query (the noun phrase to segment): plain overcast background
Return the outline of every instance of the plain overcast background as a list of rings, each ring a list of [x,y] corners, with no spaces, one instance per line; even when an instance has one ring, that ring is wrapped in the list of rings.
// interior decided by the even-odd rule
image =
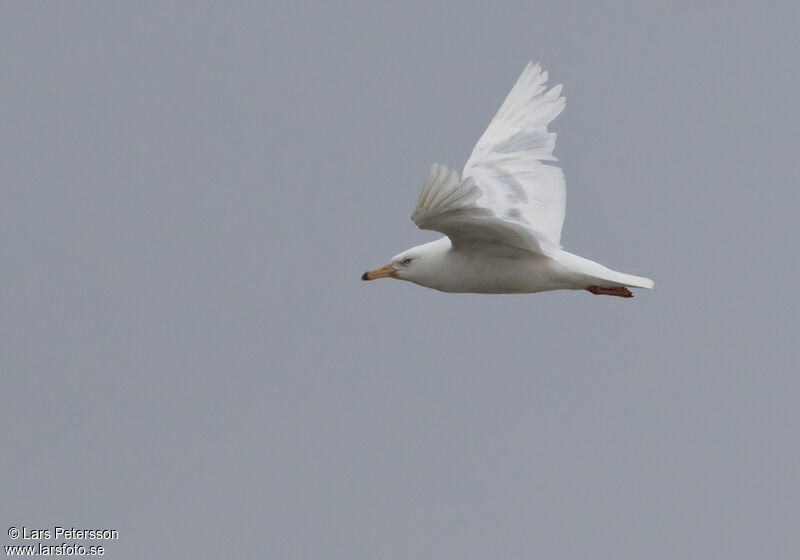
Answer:
[[[549,559],[795,559],[800,553],[798,242],[798,66],[800,9],[793,3],[701,3],[435,2],[363,3],[4,2],[0,23],[0,259],[2,406],[0,521],[4,526],[115,528],[121,540],[105,543],[110,558]],[[626,300],[570,291],[518,296],[451,295],[396,281],[359,282],[360,274],[407,247],[435,238],[408,219],[431,162],[460,167],[529,58],[543,63],[553,84],[564,82],[568,108],[553,124],[569,193],[563,243],[567,249],[623,271],[654,277],[657,289]]]

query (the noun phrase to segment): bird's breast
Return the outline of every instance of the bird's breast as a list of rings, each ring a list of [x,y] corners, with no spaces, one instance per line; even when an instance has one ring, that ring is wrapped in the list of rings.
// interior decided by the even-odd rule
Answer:
[[[525,256],[498,256],[475,253],[458,253],[454,251],[448,258],[443,260],[430,287],[446,292],[477,293],[528,293],[558,289],[566,287],[560,266],[554,261],[546,256],[530,253]]]

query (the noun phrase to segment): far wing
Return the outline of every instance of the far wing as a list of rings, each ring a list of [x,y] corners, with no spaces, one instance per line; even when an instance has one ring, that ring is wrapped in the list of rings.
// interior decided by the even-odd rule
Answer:
[[[464,182],[471,179],[482,194],[475,204],[490,211],[493,216],[516,227],[528,230],[538,241],[546,253],[548,247],[560,248],[560,238],[565,212],[566,189],[563,174],[560,168],[542,162],[556,160],[553,154],[556,134],[547,132],[547,125],[563,110],[565,103],[559,84],[546,92],[547,73],[537,64],[528,64],[488,127],[477,143],[463,171]]]
[[[457,172],[441,164],[434,164],[420,194],[412,219],[420,228],[438,231],[448,236],[455,247],[470,245],[495,245],[552,255],[560,250],[559,246],[551,244],[545,235],[525,225],[499,217],[491,209],[478,204],[484,193],[471,177],[461,181]]]

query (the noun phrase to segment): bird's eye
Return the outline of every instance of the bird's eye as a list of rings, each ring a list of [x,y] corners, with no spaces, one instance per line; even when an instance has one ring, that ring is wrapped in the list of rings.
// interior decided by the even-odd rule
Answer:
[[[413,258],[407,257],[409,258],[405,258],[402,262],[402,264],[408,265],[409,264],[413,261]]]

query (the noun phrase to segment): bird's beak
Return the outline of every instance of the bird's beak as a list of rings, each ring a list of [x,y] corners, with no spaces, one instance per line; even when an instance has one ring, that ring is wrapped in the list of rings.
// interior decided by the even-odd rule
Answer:
[[[390,277],[397,278],[396,274],[397,270],[390,264],[375,269],[369,270],[364,273],[361,278],[364,281],[369,281],[381,278]]]

